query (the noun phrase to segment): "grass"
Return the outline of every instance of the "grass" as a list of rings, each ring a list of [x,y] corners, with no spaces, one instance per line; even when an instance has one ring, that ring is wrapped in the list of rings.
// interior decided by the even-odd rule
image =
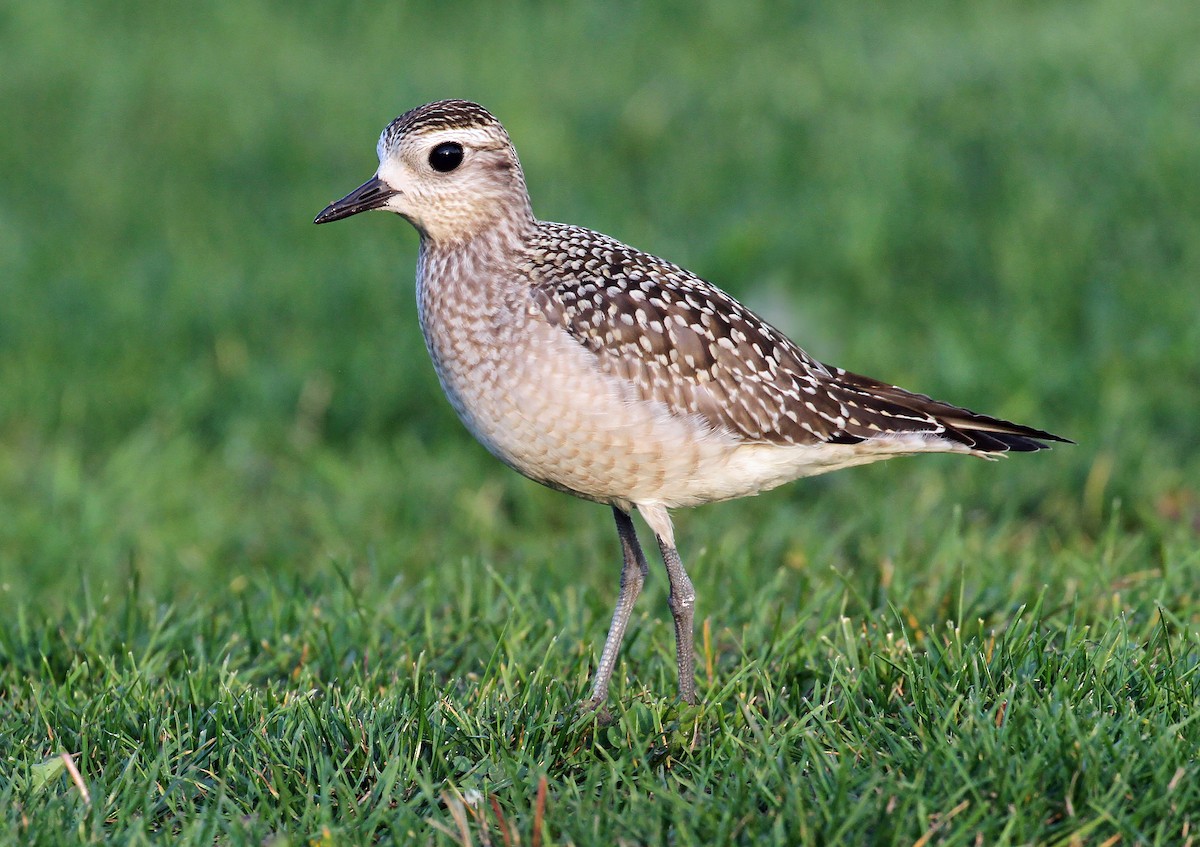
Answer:
[[[0,843],[171,844],[1190,844],[1200,823],[1198,699],[1200,499],[1195,410],[1200,407],[1200,157],[1196,157],[1197,19],[1189,3],[875,6],[610,5],[559,10],[474,4],[306,6],[220,1],[205,5],[16,3],[0,15],[0,109],[0,571]],[[610,728],[575,714],[615,600],[618,547],[606,510],[540,488],[499,467],[456,423],[428,365],[411,303],[415,237],[384,215],[317,230],[311,216],[371,173],[374,135],[400,110],[443,95],[475,97],[498,113],[515,136],[540,215],[590,225],[690,266],[750,303],[824,360],[1070,436],[1080,444],[993,465],[940,456],[864,468],[677,515],[678,541],[697,590],[700,707],[673,704],[673,642],[659,567],[638,606],[614,687]]]

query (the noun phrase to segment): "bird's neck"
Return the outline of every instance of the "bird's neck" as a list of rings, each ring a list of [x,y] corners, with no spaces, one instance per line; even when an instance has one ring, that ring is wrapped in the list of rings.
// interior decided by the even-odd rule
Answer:
[[[465,240],[449,243],[422,235],[418,257],[417,296],[420,319],[428,340],[430,327],[445,323],[440,332],[451,335],[481,320],[495,324],[506,323],[499,314],[514,307],[514,287],[520,287],[525,276],[517,269],[528,252],[528,245],[536,233],[537,223],[530,214],[527,221],[506,220],[503,224],[481,229]],[[438,352],[431,347],[431,353],[438,359]]]
[[[419,264],[422,277],[446,277],[457,278],[470,277],[485,271],[494,272],[513,261],[522,254],[536,230],[537,222],[529,210],[527,214],[509,215],[466,233],[461,232],[452,238],[439,238],[428,232],[421,232]]]
[[[468,207],[452,205],[418,216],[406,216],[420,233],[422,249],[433,252],[506,248],[526,237],[537,225],[527,193],[520,191],[507,191],[500,195],[479,197]]]

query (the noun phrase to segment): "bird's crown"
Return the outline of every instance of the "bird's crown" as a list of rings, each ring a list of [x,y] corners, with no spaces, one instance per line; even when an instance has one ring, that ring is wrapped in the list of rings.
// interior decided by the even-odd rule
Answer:
[[[411,110],[396,118],[385,128],[379,140],[379,152],[381,160],[387,151],[399,145],[403,139],[417,137],[442,130],[465,130],[478,129],[508,142],[508,136],[502,125],[493,115],[480,105],[470,101],[457,99],[447,99],[429,103]]]

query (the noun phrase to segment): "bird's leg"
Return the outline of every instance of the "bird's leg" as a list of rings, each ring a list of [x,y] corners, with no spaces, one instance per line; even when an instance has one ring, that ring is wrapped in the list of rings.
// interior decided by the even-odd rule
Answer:
[[[659,535],[657,540],[668,575],[670,590],[668,601],[674,621],[676,638],[679,687],[679,697],[684,703],[692,704],[696,703],[695,682],[695,664],[693,630],[695,595],[693,585],[682,564],[672,540]]]
[[[675,626],[680,699],[685,703],[694,704],[696,700],[695,685],[695,664],[693,630],[695,595],[693,585],[682,564],[675,545],[673,527],[668,511],[663,505],[639,503],[638,508],[650,527],[655,533],[669,579],[670,591],[668,600]]]
[[[631,515],[613,505],[613,512],[622,547],[623,563],[620,580],[620,589],[612,620],[599,663],[594,675],[593,685],[590,697],[582,704],[586,708],[597,709],[604,704],[619,651],[634,604],[641,590],[648,571],[648,567],[637,538]]]

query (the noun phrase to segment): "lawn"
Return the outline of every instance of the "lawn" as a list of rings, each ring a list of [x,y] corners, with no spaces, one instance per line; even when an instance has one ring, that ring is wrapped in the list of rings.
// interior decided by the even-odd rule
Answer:
[[[499,4],[67,3],[17,1],[0,18],[0,703],[0,844],[920,845],[1200,844],[1200,63],[1200,19],[1191,3],[894,4]],[[739,297],[825,361],[1070,437],[1078,444],[990,463],[955,457],[906,459],[800,482],[759,497],[676,514],[677,541],[697,590],[698,707],[674,703],[674,638],[658,561],[636,610],[613,687],[611,727],[577,713],[616,598],[620,553],[608,511],[522,480],[474,444],[442,397],[420,337],[412,296],[417,238],[405,222],[379,214],[316,229],[311,217],[373,172],[375,136],[400,111],[448,95],[480,100],[505,122],[521,155],[538,215],[591,226],[687,266]]]

